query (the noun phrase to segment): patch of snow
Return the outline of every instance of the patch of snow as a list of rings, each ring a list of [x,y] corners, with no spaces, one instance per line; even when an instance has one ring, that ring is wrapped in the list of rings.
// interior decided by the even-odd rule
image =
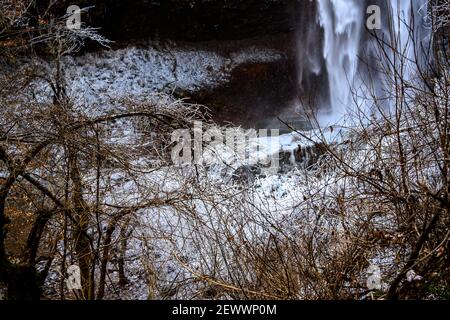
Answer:
[[[143,97],[163,91],[170,92],[176,89],[187,91],[194,91],[206,88],[214,88],[223,84],[229,80],[231,71],[238,65],[248,62],[267,62],[279,60],[283,57],[279,52],[268,49],[261,49],[254,47],[243,49],[228,55],[187,46],[179,46],[172,44],[162,46],[157,43],[150,43],[147,48],[140,48],[132,46],[122,49],[88,53],[79,57],[68,56],[63,58],[62,62],[67,82],[68,94],[77,104],[101,108],[107,108],[111,100],[132,96]],[[44,82],[39,82],[35,84],[35,92],[42,100],[50,99],[51,95],[50,87]],[[53,68],[50,63],[49,70]],[[43,60],[41,64],[47,64]]]

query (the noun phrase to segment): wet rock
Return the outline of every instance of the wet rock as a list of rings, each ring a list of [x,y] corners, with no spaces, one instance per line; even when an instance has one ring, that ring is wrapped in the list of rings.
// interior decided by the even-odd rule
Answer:
[[[131,0],[127,1],[99,0],[85,17],[91,25],[101,27],[104,34],[115,40],[150,37],[158,35],[162,37],[183,40],[240,39],[256,37],[263,35],[284,33],[294,29],[296,18],[295,14],[300,5],[308,0],[169,0]],[[57,7],[60,12],[70,4],[74,4],[73,1],[60,1]],[[76,3],[81,6],[90,6],[93,2],[81,0]]]
[[[319,158],[327,152],[327,148],[325,144],[321,143],[314,143],[316,144],[305,146],[299,146],[297,150],[294,152],[295,162],[306,168],[308,168],[312,166],[318,162]]]
[[[261,167],[258,165],[243,165],[234,171],[232,175],[232,182],[239,184],[248,185],[252,185],[258,176],[262,174]]]
[[[295,167],[300,167],[306,169],[312,169],[317,164],[321,157],[326,153],[327,149],[324,143],[316,143],[315,144],[304,146],[299,145],[295,150],[290,151],[281,151],[279,154],[279,164],[280,166],[279,173],[286,173],[290,171]]]
[[[245,46],[253,45],[258,48],[264,48],[281,53],[279,59],[271,61],[246,61],[240,64],[232,61],[235,66],[231,71],[228,82],[216,88],[206,88],[189,94],[191,101],[208,106],[216,121],[222,124],[229,123],[240,125],[246,128],[279,128],[281,124],[276,118],[296,102],[298,90],[296,67],[295,42],[295,34],[276,37],[267,37],[249,42]]]

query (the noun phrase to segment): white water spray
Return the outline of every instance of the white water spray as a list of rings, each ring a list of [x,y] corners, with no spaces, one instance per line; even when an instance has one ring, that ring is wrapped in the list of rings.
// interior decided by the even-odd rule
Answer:
[[[360,52],[362,45],[362,36],[365,26],[365,12],[364,1],[358,0],[316,0],[318,7],[318,21],[324,32],[323,57],[326,63],[326,69],[330,99],[328,122],[331,117],[334,121],[338,121],[354,107],[353,90],[357,91],[362,82],[360,75]],[[384,30],[403,57],[405,79],[409,80],[415,68],[416,57],[420,57],[420,53],[414,49],[410,29],[414,21],[414,32],[413,37],[417,45],[421,41],[417,38],[422,36],[424,18],[427,13],[426,0],[393,0],[387,2],[389,18],[385,22]],[[388,28],[390,23],[393,28]]]
[[[331,112],[336,115],[345,114],[346,110],[351,104],[351,100],[352,96],[351,89],[354,84],[358,69],[358,58],[363,21],[361,11],[361,0],[318,0],[318,6],[319,22],[324,31],[324,40],[323,55],[325,59],[329,85],[330,95]]]
[[[410,81],[416,68],[417,63],[421,64],[421,50],[423,49],[420,44],[425,39],[424,28],[424,24],[427,13],[427,0],[415,0],[411,2],[410,0],[396,0],[391,2],[391,7],[392,23],[394,31],[394,45],[399,53],[404,57],[403,61],[404,79]],[[412,35],[410,29],[414,29]]]

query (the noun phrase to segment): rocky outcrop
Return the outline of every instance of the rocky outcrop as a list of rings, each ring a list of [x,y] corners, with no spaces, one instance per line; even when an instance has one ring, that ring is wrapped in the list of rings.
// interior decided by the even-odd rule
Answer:
[[[278,59],[267,61],[246,61],[241,63],[235,62],[235,67],[231,70],[228,82],[216,88],[206,88],[198,91],[185,93],[191,102],[195,102],[208,106],[216,121],[223,124],[232,123],[248,128],[277,128],[280,124],[276,119],[285,109],[290,107],[297,97],[298,84],[296,70],[295,39],[294,35],[281,35],[261,38],[257,40],[245,41],[245,46],[242,42],[243,47],[264,50],[271,50],[280,53]]]
[[[285,33],[293,30],[295,25],[295,16],[291,15],[296,12],[299,3],[308,1],[286,0],[136,0],[122,1],[104,0],[97,2],[96,7],[92,9],[88,18],[92,24],[101,27],[106,35],[115,40],[158,36],[180,40],[206,40],[241,39],[255,37],[264,35]]]
[[[292,172],[293,168],[309,170],[315,170],[320,167],[320,162],[322,157],[327,154],[329,146],[328,146],[321,142],[305,145],[298,144],[295,150],[290,151],[284,150],[280,150],[278,154],[279,164],[278,173],[287,173]],[[232,171],[230,182],[239,185],[251,186],[258,178],[266,177],[267,176],[264,170],[268,166],[261,163],[251,164],[253,165],[245,164]],[[222,176],[225,177],[229,171],[229,167],[226,167]]]
[[[179,40],[207,40],[244,39],[265,35],[285,33],[293,30],[298,10],[302,4],[310,1],[306,0],[129,0],[125,1],[109,0],[81,0],[77,1],[69,0],[53,2],[52,9],[56,15],[62,16],[69,5],[77,5],[81,7],[92,7],[87,14],[83,14],[83,21],[91,26],[100,27],[105,36],[117,41],[157,36]],[[43,0],[36,3],[31,9],[38,12],[44,12],[50,0]]]

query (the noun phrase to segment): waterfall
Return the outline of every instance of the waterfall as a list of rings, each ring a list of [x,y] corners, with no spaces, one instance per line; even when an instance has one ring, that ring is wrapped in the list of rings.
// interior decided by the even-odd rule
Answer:
[[[361,6],[361,0],[318,0],[318,6],[319,22],[324,31],[324,35],[323,56],[326,62],[326,69],[328,76],[328,82],[330,94],[330,105],[332,113],[336,114],[345,113],[345,110],[350,106],[352,97],[351,89],[354,84],[358,69],[358,58],[363,21]]]
[[[363,45],[363,36],[365,31],[366,15],[366,2],[361,0],[316,0],[317,6],[317,20],[323,32],[323,58],[325,62],[325,71],[328,79],[329,103],[326,107],[328,114],[333,120],[337,120],[349,112],[354,107],[354,90],[358,91],[359,87],[363,82],[361,74],[360,57]],[[426,0],[392,0],[385,2],[385,8],[383,20],[383,26],[381,32],[391,39],[391,43],[395,43],[398,51],[402,52],[406,62],[405,76],[408,81],[414,71],[416,57],[421,55],[419,51],[414,51],[409,31],[412,21],[414,21],[414,38],[419,44],[422,39],[424,19],[427,13]],[[380,61],[374,61],[373,64],[380,63]],[[360,107],[364,102],[359,101]]]
[[[406,80],[410,80],[415,70],[415,66],[417,63],[421,63],[420,59],[422,55],[420,45],[415,48],[412,40],[419,44],[426,39],[424,24],[424,18],[426,17],[427,9],[427,0],[416,0],[411,2],[410,0],[396,0],[391,2],[391,7],[392,23],[394,31],[395,43],[398,49],[405,56],[404,76]],[[414,23],[414,34],[411,36],[409,29]]]

